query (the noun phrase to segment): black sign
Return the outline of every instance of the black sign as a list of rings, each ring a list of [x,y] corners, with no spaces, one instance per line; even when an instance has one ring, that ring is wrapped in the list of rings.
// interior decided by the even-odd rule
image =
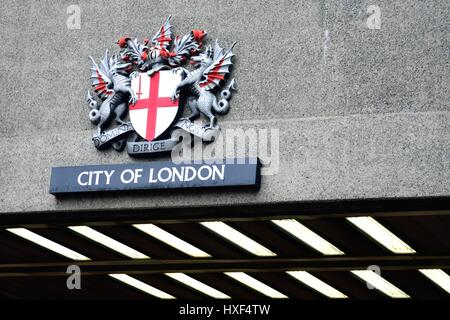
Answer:
[[[95,192],[135,190],[166,189],[224,187],[236,186],[259,187],[260,177],[260,162],[256,159],[249,158],[245,159],[226,159],[222,161],[206,161],[201,163],[187,164],[175,164],[170,161],[122,164],[112,165],[97,165],[73,167],[60,167],[52,168],[50,193],[55,195],[62,194]]]

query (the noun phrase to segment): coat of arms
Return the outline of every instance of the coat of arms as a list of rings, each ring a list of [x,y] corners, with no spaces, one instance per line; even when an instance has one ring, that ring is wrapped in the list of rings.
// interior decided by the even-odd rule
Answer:
[[[89,120],[98,127],[92,139],[96,148],[101,149],[112,147],[120,152],[126,147],[129,154],[149,154],[157,152],[170,151],[179,141],[169,137],[173,128],[180,128],[206,141],[213,141],[220,129],[217,123],[216,115],[229,113],[229,103],[232,93],[236,88],[234,79],[227,81],[231,70],[234,44],[228,49],[222,49],[216,39],[214,45],[204,46],[203,42],[207,32],[201,30],[194,30],[182,37],[173,35],[169,16],[151,40],[145,38],[142,42],[124,36],[117,41],[120,51],[110,57],[108,51],[98,65],[92,57],[91,76],[92,85],[100,101],[94,98],[88,90],[87,101],[90,107]],[[201,115],[205,116],[208,122],[205,126],[192,122]],[[180,118],[186,105],[192,113],[186,118]]]

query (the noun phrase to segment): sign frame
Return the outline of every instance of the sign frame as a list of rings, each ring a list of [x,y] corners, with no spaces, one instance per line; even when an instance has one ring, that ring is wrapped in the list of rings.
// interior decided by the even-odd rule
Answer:
[[[49,193],[56,196],[75,194],[143,191],[160,190],[237,187],[260,188],[261,172],[261,161],[257,158],[241,158],[239,159],[205,160],[199,162],[176,164],[170,161],[137,162],[121,164],[92,165],[69,167],[52,167]]]

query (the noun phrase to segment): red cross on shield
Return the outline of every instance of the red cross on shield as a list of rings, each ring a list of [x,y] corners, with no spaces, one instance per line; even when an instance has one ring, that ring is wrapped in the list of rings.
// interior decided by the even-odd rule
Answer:
[[[129,105],[130,120],[134,128],[139,135],[147,141],[151,141],[155,140],[163,134],[174,123],[178,116],[180,111],[179,100],[171,101],[171,97],[174,92],[176,87],[181,80],[181,75],[170,70],[164,70],[153,74],[152,76],[148,76],[147,73],[141,73],[131,81],[131,85],[138,98],[137,102],[133,105]]]

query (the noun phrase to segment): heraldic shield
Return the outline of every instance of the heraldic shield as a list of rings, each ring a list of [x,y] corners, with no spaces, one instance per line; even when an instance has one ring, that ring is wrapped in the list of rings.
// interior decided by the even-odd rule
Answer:
[[[129,105],[129,112],[130,120],[136,132],[143,138],[148,141],[152,141],[156,140],[164,134],[172,125],[177,119],[181,111],[179,100],[172,101],[171,97],[175,91],[177,86],[182,80],[181,75],[170,70],[165,70],[157,72],[150,76],[146,72],[141,72],[131,80],[131,86],[137,97],[137,103]]]

